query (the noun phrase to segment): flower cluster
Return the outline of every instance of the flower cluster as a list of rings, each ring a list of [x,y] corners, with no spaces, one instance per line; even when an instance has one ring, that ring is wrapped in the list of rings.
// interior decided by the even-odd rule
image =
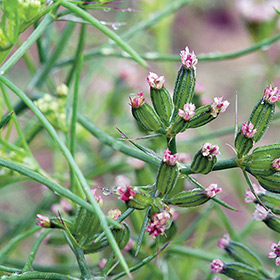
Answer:
[[[255,207],[255,211],[253,213],[253,220],[260,221],[262,221],[266,219],[269,213],[264,207],[258,204]]]
[[[130,105],[134,108],[137,108],[141,106],[144,103],[145,99],[143,93],[144,92],[139,92],[141,93],[138,93],[137,97],[131,98],[132,97],[128,97],[130,98],[130,103],[131,101]]]
[[[169,165],[176,165],[176,163],[179,159],[179,154],[177,153],[173,155],[172,155],[170,150],[168,149],[167,148],[164,152],[164,162]]]
[[[256,200],[255,196],[250,189],[247,189],[245,193],[245,203],[251,203],[255,201]],[[253,186],[254,190],[257,195],[261,194],[265,194],[266,192],[266,190],[259,185],[253,184]]]
[[[119,199],[123,200],[124,201],[132,200],[134,197],[136,193],[132,187],[128,186],[121,186],[123,187],[118,187],[117,191],[120,196]]]
[[[267,86],[264,92],[264,97],[267,102],[271,104],[275,103],[280,100],[280,90],[276,87],[273,88],[270,84],[270,86]]]
[[[255,129],[253,124],[251,123],[253,122],[245,122],[244,124],[243,122],[241,129],[241,133],[244,137],[249,138],[253,138],[256,133],[257,133],[257,129]]]
[[[227,100],[223,101],[223,97],[215,97],[213,103],[211,105],[211,114],[213,117],[217,117],[218,114],[221,113],[225,112],[230,104]]]
[[[208,161],[209,160],[211,161],[214,157],[215,156],[219,155],[220,154],[218,145],[212,145],[212,144],[208,142],[203,145],[201,150],[204,157],[208,157]]]
[[[165,79],[165,77],[163,76],[158,76],[156,73],[150,72],[148,76],[147,77],[147,81],[150,87],[157,89],[160,89],[164,87]]]
[[[186,103],[184,106],[183,110],[181,109],[179,109],[178,115],[183,119],[186,121],[190,120],[195,114],[195,112],[196,106],[192,103]]]
[[[274,251],[273,252],[268,253],[268,257],[271,258],[276,258],[276,265],[279,266],[280,262],[280,242],[279,240],[278,244],[277,244],[273,242],[270,244],[270,248]]]
[[[230,241],[230,237],[229,233],[227,233],[223,235],[224,236],[220,238],[217,245],[219,247],[217,248],[224,249],[229,245]]]
[[[114,220],[116,220],[120,217],[122,213],[120,209],[110,209],[108,212],[108,216]]]
[[[195,51],[190,52],[188,47],[186,47],[184,51],[183,49],[180,53],[181,59],[182,64],[187,68],[196,70],[196,65],[198,61],[198,60],[194,52]]]
[[[50,228],[51,226],[51,222],[49,218],[45,216],[39,214],[35,215],[37,216],[37,220],[38,220],[36,223],[36,225],[46,228]]]
[[[211,273],[221,273],[223,271],[224,267],[224,262],[222,260],[218,259],[214,259],[210,265],[211,271]]]
[[[280,158],[277,158],[272,161],[272,166],[274,170],[279,171],[280,171]]]
[[[205,190],[206,195],[211,198],[215,197],[218,193],[222,192],[222,188],[220,188],[216,185],[218,184],[210,184]]]
[[[156,213],[152,216],[152,219],[147,227],[146,231],[154,238],[155,238],[159,235],[163,235],[165,232],[166,228],[166,224],[171,218],[171,216],[169,212],[167,211],[162,211],[164,212]]]

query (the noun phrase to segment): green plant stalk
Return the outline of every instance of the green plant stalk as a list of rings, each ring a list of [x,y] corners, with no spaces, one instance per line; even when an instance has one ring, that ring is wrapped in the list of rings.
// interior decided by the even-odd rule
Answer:
[[[50,234],[53,229],[46,229],[37,239],[34,244],[26,262],[22,270],[22,273],[26,272],[30,270],[32,270],[32,265],[38,250],[41,244],[47,235]]]
[[[0,264],[1,264],[6,261],[5,260],[7,256],[18,243],[24,239],[32,235],[36,232],[40,230],[42,228],[38,227],[34,227],[36,228],[32,228],[27,231],[22,233],[18,235],[14,238],[10,240],[10,241],[0,252]]]
[[[77,177],[82,186],[83,190],[92,206],[93,210],[97,215],[100,221],[101,226],[105,233],[108,239],[108,241],[125,271],[130,277],[129,269],[123,256],[112,233],[109,228],[107,223],[107,219],[105,215],[101,209],[93,195],[89,186],[79,167],[73,158],[70,152],[64,143],[60,139],[58,135],[53,127],[42,113],[29,98],[27,95],[6,78],[0,75],[0,80],[8,86],[20,99],[26,103],[26,104],[33,112],[38,118],[42,124],[48,132],[53,140],[57,145],[65,157],[71,167],[74,170]],[[114,223],[113,219],[108,219],[113,223]]]
[[[15,151],[15,152],[24,156],[26,155],[26,152],[17,146],[13,144],[8,142],[2,138],[0,136],[0,144],[1,144],[5,147],[13,151]]]
[[[87,12],[75,5],[65,0],[61,1],[61,5],[70,10],[74,13],[79,16],[83,19],[90,23],[110,38],[126,52],[137,62],[142,66],[147,68],[147,63],[141,58],[137,52],[132,49],[129,45],[114,32],[105,26],[98,20],[92,16]]]
[[[168,136],[167,141],[167,146],[171,152],[171,154],[173,154],[177,153],[176,142],[176,137],[174,136],[173,138],[169,138]]]
[[[270,45],[280,40],[280,33],[274,36],[242,50],[229,53],[224,53],[216,52],[205,54],[196,55],[199,61],[217,61],[221,60],[234,59],[251,53],[261,49]],[[117,51],[113,48],[104,47],[97,50],[89,50],[85,52],[85,58],[91,58],[95,56],[103,56],[110,57],[125,58],[129,59],[132,58],[128,55]],[[174,62],[178,62],[182,60],[179,55],[171,55],[167,54],[165,55],[152,52],[144,54],[140,54],[140,57],[148,61]],[[68,64],[73,62],[74,58],[71,58],[60,62],[55,66],[59,67],[64,66]]]
[[[26,52],[37,40],[42,34],[46,29],[49,24],[53,22],[55,18],[50,14],[48,14],[44,19],[29,37],[13,55],[0,67],[0,75],[2,75],[8,72],[17,62]]]
[[[0,265],[0,271],[2,271],[12,273],[19,273],[22,271],[20,269],[14,268],[9,267]]]
[[[75,25],[75,23],[71,22],[69,22],[64,30],[64,31],[57,43],[57,46],[55,50],[45,63],[42,65],[29,83],[27,87],[27,90],[31,90],[35,87],[41,87],[49,74],[53,68],[54,65],[58,59],[65,49],[65,47],[73,32]]]
[[[70,139],[70,154],[71,152],[73,159],[75,155],[76,134],[77,116],[79,97],[79,83],[82,69],[83,61],[83,55],[81,52],[79,55],[78,61],[77,70],[75,78],[74,92],[72,104],[72,115],[70,127],[70,134],[71,132]],[[75,173],[72,167],[70,165],[70,190],[75,193],[80,195],[81,196],[83,192],[80,188],[80,184],[75,184]]]
[[[21,280],[38,279],[42,279],[63,280],[80,280],[79,278],[73,277],[72,276],[55,273],[36,272],[26,272],[23,274],[11,275],[5,279],[14,280]]]

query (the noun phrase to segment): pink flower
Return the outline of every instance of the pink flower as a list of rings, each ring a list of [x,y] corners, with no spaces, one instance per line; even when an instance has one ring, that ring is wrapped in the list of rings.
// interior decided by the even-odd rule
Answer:
[[[183,119],[186,121],[190,120],[195,114],[195,112],[196,106],[192,103],[187,103],[186,105],[185,103],[183,110],[181,109],[179,109],[178,115]]]
[[[210,265],[211,271],[211,273],[220,273],[222,272],[224,268],[224,264],[222,260],[218,259],[214,259]]]
[[[107,259],[106,258],[102,258],[99,263],[98,265],[100,269],[103,269],[105,266],[107,262]]]
[[[148,223],[150,223],[147,227],[146,231],[154,238],[155,238],[159,235],[163,235],[165,232],[166,228],[166,224],[171,218],[170,213],[167,211],[165,211],[160,213],[156,213],[152,216],[152,220]]]
[[[215,156],[219,155],[220,154],[218,145],[212,145],[212,144],[207,142],[203,145],[201,150],[202,154],[204,157],[208,157],[208,161],[209,160],[211,161],[214,157]]]
[[[217,115],[221,112],[225,112],[230,104],[227,100],[223,101],[223,97],[215,97],[213,103],[211,105],[211,114],[213,117],[217,117]]]
[[[244,137],[249,138],[253,138],[256,133],[257,133],[257,129],[254,129],[254,124],[253,126],[252,122],[245,122],[244,124],[243,122],[241,129],[241,133]]]
[[[138,96],[133,98],[129,97],[130,99],[130,103],[131,101],[130,105],[134,108],[137,108],[141,106],[144,103],[145,99],[143,95],[143,92],[139,93],[138,92]]]
[[[245,203],[250,203],[255,201],[256,199],[254,195],[250,189],[247,189],[245,193]],[[253,184],[253,189],[254,187],[255,192],[257,195],[261,194],[265,194],[266,192],[266,190],[260,186],[256,184]]]
[[[51,222],[49,218],[39,214],[35,215],[37,216],[37,220],[38,220],[36,223],[36,225],[46,228],[50,228],[51,226]]]
[[[181,57],[181,61],[184,67],[191,69],[196,69],[195,65],[197,64],[198,60],[193,50],[191,54],[188,47],[186,47],[185,50],[181,51],[180,54]]]
[[[96,194],[97,188],[93,188],[92,190],[91,188],[91,191],[94,197],[97,201],[100,207],[104,206],[103,205],[103,200],[101,196],[102,195],[98,195]]]
[[[276,158],[278,159],[274,159],[272,162],[272,165],[273,169],[277,170],[275,171],[280,171],[280,158]]]
[[[158,76],[156,73],[150,72],[148,76],[147,77],[147,81],[150,87],[157,89],[160,89],[164,87],[165,79],[165,77],[163,76]]]
[[[136,193],[133,189],[132,187],[128,186],[122,186],[117,189],[118,194],[121,196],[118,198],[124,201],[132,200]]]
[[[179,159],[179,154],[177,153],[173,155],[172,155],[170,150],[167,148],[164,152],[164,162],[169,165],[174,166],[172,165],[176,165],[176,163]]]
[[[271,242],[270,247],[273,251],[273,252],[268,253],[268,257],[271,258],[276,258],[276,266],[279,266],[280,262],[280,242],[279,240],[278,244],[277,244],[273,242]]]
[[[253,220],[260,221],[262,221],[266,219],[269,212],[262,206],[258,204],[255,207],[255,211],[253,213]]]
[[[114,220],[116,220],[120,217],[122,213],[120,209],[110,209],[108,212],[108,216]]]
[[[218,248],[224,249],[229,245],[230,241],[230,237],[229,233],[227,233],[223,235],[218,242],[217,247],[218,245]]]
[[[216,194],[220,193],[221,191],[222,193],[222,188],[218,188],[217,184],[211,184],[205,189],[205,193],[208,197],[212,198],[216,196]]]
[[[267,102],[271,104],[276,103],[280,98],[280,89],[279,91],[277,87],[274,87],[274,88],[270,85],[271,86],[267,86],[264,92],[264,97]]]

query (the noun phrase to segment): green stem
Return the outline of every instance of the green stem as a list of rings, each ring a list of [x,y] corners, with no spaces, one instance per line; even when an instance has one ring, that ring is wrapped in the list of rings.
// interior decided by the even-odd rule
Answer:
[[[12,273],[19,273],[22,271],[20,269],[8,267],[0,265],[0,271],[2,271]]]
[[[87,12],[75,5],[69,2],[70,1],[62,0],[61,5],[70,10],[74,13],[81,17],[83,19],[90,23],[97,28],[107,36],[110,38],[126,52],[137,62],[143,67],[147,67],[147,63],[141,58],[137,52],[132,49],[129,45],[114,32],[105,26],[98,20],[92,16]]]
[[[7,256],[18,243],[24,239],[32,235],[36,232],[40,230],[41,229],[40,227],[36,227],[29,230],[18,235],[14,238],[10,240],[10,241],[0,252],[0,263],[3,263],[5,260]]]
[[[167,138],[167,146],[168,148],[171,152],[171,154],[175,154],[177,153],[176,142],[176,138],[174,137],[172,138]]]
[[[38,237],[34,244],[27,260],[24,267],[23,266],[22,273],[26,272],[30,270],[32,270],[32,265],[36,255],[39,248],[39,247],[47,235],[50,234],[51,231],[53,231],[53,229],[47,229]]]
[[[4,279],[13,280],[23,280],[36,279],[34,280],[41,279],[46,279],[51,280],[49,279],[56,280],[80,280],[79,278],[73,277],[72,276],[55,273],[36,272],[26,272],[23,274],[11,275]]]

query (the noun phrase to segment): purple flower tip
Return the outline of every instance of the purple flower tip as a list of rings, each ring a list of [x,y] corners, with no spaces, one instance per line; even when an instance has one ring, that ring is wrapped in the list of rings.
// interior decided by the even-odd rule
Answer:
[[[184,50],[180,52],[181,60],[182,63],[184,67],[191,69],[196,69],[196,65],[198,61],[198,60],[194,52],[195,51],[190,52],[188,47],[186,47],[185,50]]]
[[[244,124],[243,122],[241,129],[241,133],[244,137],[249,138],[253,138],[256,133],[257,133],[257,129],[254,129],[254,124],[253,126],[252,122],[245,122]]]
[[[211,161],[215,156],[216,156],[220,154],[218,145],[212,145],[212,144],[208,142],[206,143],[202,146],[202,147],[201,151],[203,156],[209,158],[207,159]]]
[[[277,244],[273,242],[271,242],[270,247],[270,249],[274,250],[273,251],[269,253],[268,252],[268,257],[271,258],[276,258],[276,266],[279,266],[280,262],[280,242],[279,240],[278,244]]]
[[[223,235],[224,236],[220,238],[217,245],[218,247],[219,248],[224,249],[229,245],[230,241],[230,237],[229,233],[227,233]]]
[[[269,212],[262,206],[259,204],[258,203],[255,207],[255,211],[253,213],[253,220],[260,221],[262,221],[266,219]]]
[[[211,114],[213,117],[217,117],[218,114],[221,113],[225,112],[230,104],[227,100],[223,101],[223,97],[215,97],[213,103],[211,105]]]
[[[170,150],[167,148],[164,152],[164,162],[169,165],[174,166],[172,165],[176,165],[176,163],[179,159],[179,154],[177,153],[173,155],[172,155]]]
[[[218,259],[214,259],[210,265],[211,271],[211,273],[221,273],[223,271],[224,267],[224,262],[222,260]]]
[[[205,190],[206,195],[211,198],[215,197],[218,193],[222,192],[222,188],[220,188],[216,185],[218,184],[210,184]]]
[[[45,228],[50,228],[51,226],[51,222],[49,218],[39,214],[35,215],[37,216],[37,220],[39,221],[35,222],[37,223],[35,224]]]
[[[184,106],[183,110],[181,109],[179,109],[178,115],[183,119],[186,121],[190,120],[195,114],[195,112],[196,106],[192,103],[186,103]]]
[[[128,186],[122,186],[117,189],[118,194],[121,196],[118,198],[124,201],[132,200],[134,197],[136,193],[133,189],[132,187]]]
[[[280,171],[280,158],[277,158],[272,161],[272,165],[273,169],[277,170],[275,171]]]
[[[144,103],[145,99],[143,95],[143,92],[139,93],[138,93],[137,97],[131,98],[130,96],[130,103],[131,101],[130,105],[134,108],[137,108],[141,106]]]
[[[276,103],[278,100],[279,102],[280,96],[280,89],[279,91],[277,87],[274,87],[273,89],[272,85],[268,86],[267,86],[264,92],[264,97],[267,102],[271,104]]]
[[[149,224],[147,227],[146,231],[154,238],[155,238],[159,235],[161,235],[165,234],[166,227],[166,223],[171,219],[171,216],[169,212],[167,211],[162,211],[164,212],[156,213],[152,216],[152,220],[150,220]]]
[[[158,76],[156,73],[150,72],[148,76],[147,77],[147,81],[150,87],[157,89],[160,89],[164,87],[165,79],[165,77],[163,76]]]

